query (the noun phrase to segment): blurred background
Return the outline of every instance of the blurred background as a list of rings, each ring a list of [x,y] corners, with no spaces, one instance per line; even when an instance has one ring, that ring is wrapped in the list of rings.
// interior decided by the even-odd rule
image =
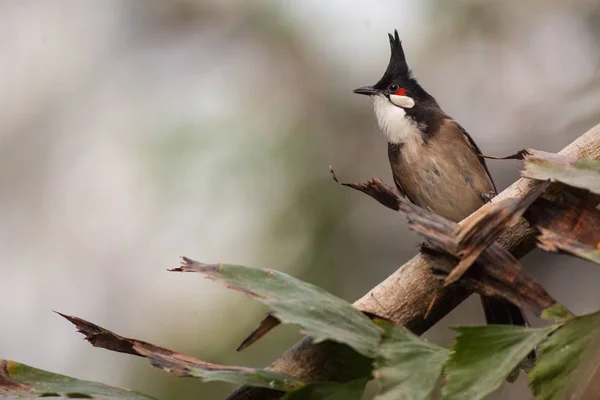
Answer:
[[[394,0],[381,2],[296,0],[265,1],[179,0],[30,1],[7,0],[0,3],[0,288],[0,356],[63,374],[132,388],[161,399],[221,399],[234,388],[229,385],[177,378],[150,367],[145,360],[93,348],[52,310],[82,317],[121,334],[185,352],[210,362],[264,367],[301,337],[294,327],[280,327],[246,351],[236,354],[235,348],[265,315],[265,308],[198,275],[168,273],[182,255],[206,262],[225,262],[278,269],[318,285],[352,302],[415,254],[420,239],[408,229],[404,219],[357,192],[337,186],[328,175],[329,160],[342,180],[365,180],[375,175],[391,183],[385,140],[377,128],[370,100],[350,92],[356,87],[377,82],[390,59],[387,34],[397,27],[416,77],[472,135],[486,154],[503,156],[528,147],[555,152],[600,121],[600,1],[513,0],[493,1]],[[600,269],[584,261],[535,252],[522,261],[556,298],[578,314],[600,309]],[[447,325],[483,323],[479,300],[474,296],[425,335],[434,342],[449,346],[452,338]],[[500,190],[518,178],[518,161],[488,162]],[[495,399],[530,398],[525,378],[494,393]]]

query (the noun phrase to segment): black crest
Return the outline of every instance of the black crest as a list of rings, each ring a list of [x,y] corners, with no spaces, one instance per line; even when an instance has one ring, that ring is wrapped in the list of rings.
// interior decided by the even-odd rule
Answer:
[[[406,62],[405,54],[397,30],[395,30],[394,35],[388,34],[390,43],[391,55],[388,66],[380,82],[388,82],[400,77],[405,79],[411,78],[411,72]]]

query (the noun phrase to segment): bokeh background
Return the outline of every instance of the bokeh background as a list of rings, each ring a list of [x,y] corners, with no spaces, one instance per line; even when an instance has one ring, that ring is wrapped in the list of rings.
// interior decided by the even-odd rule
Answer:
[[[419,240],[402,218],[356,192],[337,186],[328,175],[329,160],[342,180],[362,180],[377,176],[391,182],[385,140],[378,131],[369,99],[350,93],[353,88],[378,81],[390,58],[387,34],[397,27],[416,77],[472,135],[486,154],[507,155],[526,147],[556,152],[600,120],[600,5],[599,1],[513,0],[496,1],[460,0],[347,1],[289,0],[271,1],[173,0],[33,1],[7,0],[0,3],[0,216],[0,356],[56,372],[132,388],[162,399],[222,399],[233,386],[176,378],[150,367],[145,360],[92,348],[52,309],[85,318],[122,334],[169,347],[215,363],[260,366],[268,364],[300,337],[294,327],[280,327],[244,353],[234,349],[264,316],[265,308],[200,276],[168,273],[182,254],[205,262],[226,262],[278,269],[321,286],[352,302],[415,254]],[[568,257],[533,253],[522,262],[557,298],[578,314],[600,309],[600,269]],[[447,325],[480,323],[484,320],[478,299],[473,297],[425,335],[443,346],[452,342]],[[501,190],[518,177],[519,162],[490,161],[490,169]],[[529,398],[526,379],[503,387],[494,396],[498,399]]]

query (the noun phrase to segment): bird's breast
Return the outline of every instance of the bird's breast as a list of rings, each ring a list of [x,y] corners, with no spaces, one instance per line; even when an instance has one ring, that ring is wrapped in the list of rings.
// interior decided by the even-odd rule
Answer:
[[[389,147],[389,154],[394,180],[414,203],[454,221],[460,221],[484,204],[483,195],[493,190],[492,184],[477,157],[462,141],[457,142],[453,141],[440,140],[435,137],[419,145],[417,142],[407,142]]]

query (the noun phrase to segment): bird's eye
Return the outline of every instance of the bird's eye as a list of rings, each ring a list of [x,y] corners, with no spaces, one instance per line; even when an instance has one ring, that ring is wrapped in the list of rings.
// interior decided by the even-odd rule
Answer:
[[[389,85],[388,89],[390,94],[396,95],[399,96],[406,96],[406,90],[403,88],[399,87],[399,85],[395,83],[393,83]]]

